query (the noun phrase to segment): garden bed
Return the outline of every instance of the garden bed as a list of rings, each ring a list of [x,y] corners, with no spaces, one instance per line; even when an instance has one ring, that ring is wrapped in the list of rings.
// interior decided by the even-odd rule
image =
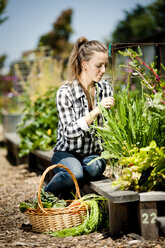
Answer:
[[[109,215],[109,224],[110,222],[109,230],[110,234],[114,237],[119,235],[119,233],[126,233],[133,232],[137,233],[141,235],[146,239],[157,239],[161,233],[156,222],[156,218],[159,216],[165,216],[165,192],[154,192],[138,193],[134,191],[128,191],[130,190],[122,191],[111,186],[112,181],[108,178],[103,176],[101,180],[91,182],[83,187],[82,194],[95,193],[105,197],[109,200],[107,204]],[[43,151],[38,150],[30,152],[29,167],[41,172],[41,173],[51,164],[51,160],[53,152],[51,151]],[[51,176],[50,174],[46,181],[50,180]]]
[[[133,232],[137,233],[141,235],[146,239],[156,239],[162,234],[161,231],[156,223],[156,220],[165,216],[165,192],[156,192],[138,193],[134,191],[128,191],[130,190],[122,191],[111,186],[111,180],[104,176],[101,180],[91,182],[83,187],[82,194],[92,193],[90,192],[96,193],[105,197],[108,199],[107,205],[109,213],[109,220],[110,224],[109,229],[110,234],[114,237],[119,235],[119,233],[126,233]],[[47,167],[51,165],[51,159],[54,151],[46,151],[36,150],[31,152],[28,157],[28,163],[30,170],[35,171],[41,175]],[[19,136],[10,133],[6,135],[6,143],[8,152],[8,156],[14,157],[18,157],[18,152]],[[50,173],[46,178],[46,182],[49,181],[53,174]],[[10,142],[15,147],[18,149],[11,149]],[[10,153],[14,153],[13,155]],[[22,161],[16,160],[20,162]]]
[[[84,235],[77,237],[69,237],[63,238],[51,237],[47,234],[33,233],[26,216],[20,212],[18,207],[20,201],[27,198],[27,196],[33,196],[36,192],[39,181],[39,176],[33,172],[29,172],[27,164],[24,164],[16,166],[11,165],[6,158],[6,149],[0,149],[0,157],[1,177],[2,175],[0,186],[1,191],[0,206],[1,215],[0,230],[0,247],[25,247],[29,248],[34,247],[44,248],[63,247],[63,248],[86,247],[90,248],[95,247],[101,248],[104,247],[122,248],[126,247],[143,248],[163,248],[165,243],[165,238],[161,237],[158,239],[153,241],[149,240],[145,240],[140,236],[132,232],[126,235],[120,235],[118,238],[114,239],[107,232],[107,230],[102,230],[99,232],[92,233],[88,235]]]

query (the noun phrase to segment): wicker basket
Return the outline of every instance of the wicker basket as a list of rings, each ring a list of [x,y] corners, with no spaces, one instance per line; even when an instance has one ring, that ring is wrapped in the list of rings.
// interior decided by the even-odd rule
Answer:
[[[63,208],[59,208],[53,209],[43,208],[43,206],[41,200],[41,190],[43,182],[45,177],[48,172],[56,167],[60,167],[65,169],[71,176],[74,182],[76,190],[76,198],[79,199],[81,198],[80,193],[79,187],[76,179],[74,175],[68,168],[61,164],[56,164],[58,165],[53,165],[47,168],[42,175],[40,181],[38,189],[38,208],[36,209],[30,209],[32,208],[27,209],[26,213],[28,216],[30,223],[32,226],[33,231],[38,232],[56,231],[77,226],[83,223],[87,215],[87,206],[84,204],[75,204],[74,205],[73,200],[67,200],[67,207]]]

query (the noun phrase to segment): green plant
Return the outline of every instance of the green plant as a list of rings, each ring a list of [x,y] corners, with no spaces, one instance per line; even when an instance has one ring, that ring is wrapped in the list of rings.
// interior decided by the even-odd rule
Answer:
[[[164,86],[165,82],[159,78],[157,71],[154,67],[154,63],[150,66],[149,66],[139,58],[142,54],[140,48],[138,53],[131,49],[121,52],[124,56],[129,56],[131,60],[128,65],[121,65],[124,67],[128,67],[131,69],[132,73],[140,75],[141,79],[141,86],[147,86],[149,93],[147,94],[142,90],[141,94],[137,95],[132,98],[132,94],[129,88],[129,82],[127,89],[120,92],[115,96],[115,107],[113,107],[109,110],[105,109],[99,104],[103,117],[103,127],[97,126],[97,122],[94,123],[93,127],[96,131],[97,135],[101,138],[103,150],[101,157],[106,159],[111,158],[113,164],[119,159],[124,156],[125,157],[130,156],[130,152],[134,146],[141,148],[149,145],[152,140],[155,140],[159,147],[165,146],[165,138],[163,134],[165,131],[165,116],[164,93]],[[131,80],[131,73],[128,78]],[[146,68],[149,70],[146,72]]]
[[[133,72],[131,73],[135,76],[140,76],[141,80],[141,84],[148,88],[148,89],[150,92],[150,97],[153,97],[154,94],[159,93],[161,94],[161,102],[164,106],[165,104],[165,80],[160,78],[158,74],[158,70],[156,67],[156,66],[155,62],[153,62],[149,65],[144,62],[140,57],[143,55],[139,46],[137,52],[129,48],[124,51],[119,51],[119,53],[130,58],[128,65],[119,65],[122,67],[126,67],[132,70]],[[163,70],[165,70],[165,67],[161,64]]]
[[[45,150],[51,150],[54,145],[56,141],[56,131],[58,122],[58,118],[57,111],[55,103],[56,93],[58,88],[54,87],[55,88],[50,88],[44,95],[40,97],[33,103],[30,100],[26,107],[24,111],[22,121],[19,123],[18,128],[18,134],[20,135],[21,141],[19,147],[20,148],[19,155],[21,157],[27,154],[32,150],[38,149]]]
[[[60,198],[53,196],[55,195],[49,192],[45,192],[43,188],[41,190],[41,200],[44,208],[63,208],[67,206],[66,201],[62,199],[58,199]],[[22,213],[26,212],[26,210],[30,208],[35,209],[37,209],[38,205],[38,198],[36,195],[36,197],[28,199],[24,202],[20,202],[19,208]]]
[[[59,231],[54,232],[50,232],[51,237],[52,236],[63,237],[72,236],[76,236],[88,234],[92,232],[96,231],[102,226],[107,227],[108,225],[108,219],[107,212],[105,204],[106,199],[104,197],[93,194],[88,194],[90,195],[86,195],[81,198],[80,201],[82,204],[86,204],[90,207],[90,211],[87,207],[87,216],[83,223],[80,225],[79,226],[66,229]]]
[[[132,99],[128,93],[128,90],[123,90],[117,96],[115,107],[110,110],[107,110],[100,106],[104,118],[104,122],[102,128],[96,124],[92,126],[97,132],[97,136],[99,136],[102,141],[103,153],[100,155],[106,159],[111,158],[112,161],[118,160],[123,156],[130,156],[130,151],[133,147],[135,145],[140,148],[148,145],[154,138],[160,147],[165,145],[165,138],[162,134],[165,130],[165,109],[155,110],[154,104],[149,105],[147,100],[145,96],[142,98],[137,95],[135,99]]]
[[[56,142],[56,132],[58,120],[58,117],[55,103],[56,93],[57,90],[61,81],[62,65],[62,61],[59,61],[51,56],[45,56],[45,50],[41,49],[36,52],[35,56],[33,61],[29,61],[26,57],[21,64],[15,64],[15,71],[18,78],[22,86],[24,99],[25,109],[23,112],[23,116],[22,121],[18,126],[17,131],[21,139],[19,147],[19,156],[21,157],[28,154],[32,150],[38,149],[45,150],[49,150],[53,147]],[[23,65],[26,71],[22,69]]]
[[[120,166],[124,168],[122,171],[121,175],[117,180],[112,183],[113,186],[118,186],[123,190],[132,189],[130,190],[135,190],[140,192],[144,191],[159,190],[164,190],[165,188],[165,147],[160,147],[162,148],[157,147],[156,141],[152,141],[149,146],[143,148],[137,149],[139,148],[135,147],[130,152],[131,156],[126,157],[122,157],[119,161]]]
[[[62,62],[55,59],[51,56],[46,56],[44,55],[44,51],[40,50],[36,56],[35,61],[31,62],[26,58],[23,59],[23,65],[19,64],[15,64],[14,69],[15,67],[15,72],[18,78],[23,89],[24,98],[25,100],[25,104],[27,103],[28,105],[29,99],[33,105],[37,99],[46,93],[49,88],[54,86],[58,87],[61,83],[61,76],[63,67]],[[24,65],[24,70],[20,67]],[[27,71],[26,73],[25,75],[25,71]]]

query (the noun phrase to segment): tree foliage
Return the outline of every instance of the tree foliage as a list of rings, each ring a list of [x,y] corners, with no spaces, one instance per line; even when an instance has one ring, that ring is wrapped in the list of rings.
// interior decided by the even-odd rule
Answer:
[[[4,64],[7,56],[6,55],[2,55],[1,57],[0,55],[0,71],[4,66]]]
[[[0,24],[1,24],[8,19],[7,15],[6,17],[3,17],[4,12],[7,6],[8,2],[7,0],[0,0]],[[4,66],[4,64],[7,56],[4,54],[0,56],[0,71]]]
[[[9,18],[7,17],[2,17],[7,6],[8,2],[7,0],[0,0],[0,24],[1,24]]]
[[[68,50],[70,46],[69,44],[69,40],[70,36],[73,32],[71,24],[72,18],[72,13],[73,13],[72,9],[68,9],[64,11],[61,14],[53,24],[53,29],[49,32],[46,34],[41,36],[39,40],[38,46],[48,46],[53,50],[55,54],[61,54]]]
[[[151,4],[145,7],[144,7],[139,4],[135,5],[137,6],[129,12],[125,10],[125,19],[120,21],[119,22],[115,30],[112,34],[112,41],[115,42],[136,42],[142,39],[142,38],[145,39],[154,35],[155,35],[160,32],[164,32],[165,30],[165,1],[163,0],[156,0]]]

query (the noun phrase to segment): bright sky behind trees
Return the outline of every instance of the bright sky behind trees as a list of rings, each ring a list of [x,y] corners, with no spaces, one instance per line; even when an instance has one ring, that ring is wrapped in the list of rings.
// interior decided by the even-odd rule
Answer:
[[[89,39],[96,39],[104,42],[104,38],[110,37],[116,26],[118,21],[123,19],[125,17],[124,10],[129,11],[138,3],[144,6],[150,4],[155,0],[85,0],[81,1],[75,0],[9,0],[9,2],[4,15],[10,18],[0,26],[0,55],[5,54],[7,55],[6,66],[8,67],[10,63],[19,59],[24,51],[35,49],[37,45],[40,36],[50,31],[53,23],[64,9],[73,8],[73,16],[72,25],[74,33],[71,37],[71,41],[75,42],[78,37],[85,36]]]

